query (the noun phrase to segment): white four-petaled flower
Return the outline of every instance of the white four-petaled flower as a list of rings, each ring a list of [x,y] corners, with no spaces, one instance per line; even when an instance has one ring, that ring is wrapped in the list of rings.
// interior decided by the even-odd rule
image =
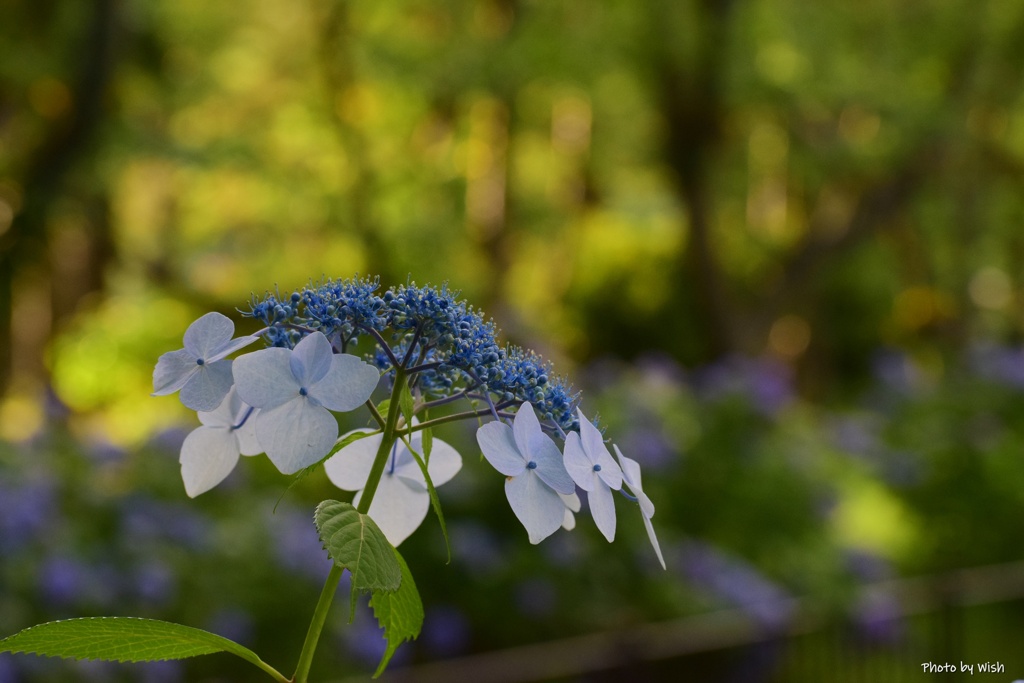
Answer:
[[[505,486],[506,496],[515,514],[526,529],[531,543],[536,544],[556,531],[565,521],[567,504],[558,494],[569,495],[575,493],[575,486],[565,469],[558,447],[543,431],[532,406],[525,402],[518,410],[511,428],[499,421],[489,422],[477,430],[477,441],[486,459],[501,473],[507,476]]]
[[[595,524],[609,542],[613,541],[616,528],[616,518],[612,490],[619,490],[622,485],[622,472],[605,445],[600,431],[578,411],[580,426],[580,433],[570,432],[566,438],[564,461],[566,469],[576,484],[588,494],[588,502]]]
[[[368,513],[392,545],[396,547],[417,529],[426,517],[430,503],[426,482],[421,469],[404,442],[398,441],[393,448],[373,498]],[[352,504],[358,505],[383,435],[377,434],[356,441],[344,447],[324,463],[325,470],[330,480],[341,489],[358,492]],[[431,453],[427,462],[427,471],[435,488],[449,481],[461,469],[462,459],[458,452],[448,444],[436,438],[432,441]],[[416,432],[411,436],[410,445],[423,458],[422,432]]]
[[[353,355],[333,353],[330,342],[319,332],[304,337],[292,350],[281,348],[268,348],[240,357],[235,364],[234,373],[239,395],[246,403],[260,409],[255,426],[257,439],[271,460],[283,474],[291,474],[317,462],[330,451],[338,435],[337,423],[330,411],[350,411],[366,402],[378,383],[379,372]]]
[[[197,413],[202,425],[191,432],[186,438],[181,448],[180,459],[183,482],[188,496],[194,497],[211,489],[225,479],[237,464],[240,454],[255,455],[262,452],[253,428],[253,409],[241,401],[233,387],[215,411]]]
[[[216,410],[232,386],[232,364],[225,357],[257,340],[258,336],[249,336],[232,339],[234,324],[230,319],[220,313],[212,312],[204,315],[189,326],[184,334],[184,348],[161,355],[153,375],[154,390],[152,395],[167,395],[179,390],[182,403],[193,410],[207,412]]]
[[[614,449],[620,463],[623,476],[623,481],[637,499],[648,536],[663,569],[666,567],[651,520],[655,512],[655,507],[649,498],[642,489],[640,468],[637,462],[623,455],[616,444]]]

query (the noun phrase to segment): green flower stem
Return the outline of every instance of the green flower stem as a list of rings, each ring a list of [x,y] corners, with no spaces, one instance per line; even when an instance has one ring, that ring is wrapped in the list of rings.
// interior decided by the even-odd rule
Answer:
[[[382,440],[377,452],[357,509],[361,514],[367,514],[385,468],[392,448],[397,438],[397,423],[401,411],[400,398],[408,377],[402,368],[397,368],[383,432]]]
[[[392,448],[397,438],[397,425],[400,412],[400,397],[407,380],[407,374],[399,367],[396,372],[388,413],[383,425],[383,436],[357,510],[362,514],[366,514],[371,504]],[[332,568],[327,578],[314,612],[292,681],[294,683],[307,683],[312,660],[329,610],[344,570],[336,564],[332,564]],[[379,415],[374,407],[374,415]]]
[[[324,585],[310,624],[295,673],[292,679],[293,683],[306,683],[317,644],[344,569],[333,562],[332,567]]]
[[[477,418],[492,415],[492,411],[488,408],[475,411],[469,411],[452,414],[428,420],[398,431],[398,436],[406,436],[410,435],[414,432],[430,428],[437,425],[461,420]]]

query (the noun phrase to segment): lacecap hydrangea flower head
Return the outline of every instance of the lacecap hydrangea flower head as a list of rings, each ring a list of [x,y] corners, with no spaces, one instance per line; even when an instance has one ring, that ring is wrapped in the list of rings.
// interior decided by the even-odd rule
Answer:
[[[408,564],[396,547],[417,530],[432,507],[447,542],[447,533],[437,489],[462,471],[463,457],[433,433],[438,426],[461,420],[478,421],[477,443],[485,461],[504,478],[505,497],[534,544],[562,529],[573,531],[581,504],[579,489],[586,493],[597,528],[611,542],[616,532],[616,494],[638,509],[660,564],[665,565],[652,524],[655,507],[642,488],[640,466],[613,445],[614,459],[600,430],[579,410],[579,394],[533,351],[498,344],[494,325],[447,288],[405,284],[380,293],[377,279],[353,279],[321,282],[283,296],[278,293],[253,298],[243,315],[262,324],[254,334],[234,337],[234,322],[220,313],[208,313],[186,328],[182,349],[162,354],[153,373],[154,396],[179,392],[183,404],[197,412],[200,424],[183,442],[179,461],[186,493],[195,498],[222,483],[245,456],[265,455],[281,473],[298,479],[323,467],[331,482],[354,495],[351,501],[322,500],[312,518],[332,563],[290,678],[243,645],[202,630],[161,620],[120,617],[66,619],[30,627],[0,640],[0,652],[124,662],[171,660],[221,652],[235,655],[280,683],[308,683],[315,652],[340,580],[348,571],[353,615],[357,593],[370,593],[369,603],[387,644],[375,676],[381,675],[400,643],[418,637],[424,621],[423,606]],[[336,414],[365,409],[369,426],[340,435]],[[263,349],[248,348],[263,340]]]
[[[198,412],[201,425],[186,438],[181,454],[182,475],[188,496],[208,491],[227,477],[243,455],[265,454],[282,474],[293,475],[323,465],[331,481],[344,490],[357,492],[354,504],[363,508],[394,547],[418,529],[431,505],[441,514],[435,489],[457,475],[464,461],[454,448],[432,435],[438,425],[463,419],[482,421],[476,440],[486,461],[504,477],[505,496],[532,543],[538,543],[561,528],[572,529],[579,506],[578,489],[586,493],[597,528],[611,542],[616,534],[616,496],[638,509],[660,563],[665,566],[652,524],[654,505],[642,490],[639,465],[614,447],[614,459],[601,432],[579,409],[579,394],[533,351],[498,343],[494,324],[447,288],[404,284],[381,292],[377,279],[358,278],[320,282],[283,296],[279,292],[253,298],[244,314],[263,325],[255,334],[233,338],[234,324],[224,315],[209,312],[187,328],[183,349],[162,355],[154,372],[154,395],[181,392],[182,403]],[[339,436],[335,414],[364,408],[374,426]],[[373,351],[359,356],[353,352],[362,337],[373,340]],[[390,398],[376,404],[371,398],[378,387],[390,389]],[[261,339],[265,348],[247,349]]]

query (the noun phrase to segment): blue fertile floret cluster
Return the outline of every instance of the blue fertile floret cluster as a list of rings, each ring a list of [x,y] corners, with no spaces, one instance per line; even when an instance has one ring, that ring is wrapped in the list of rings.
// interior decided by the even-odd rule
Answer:
[[[271,346],[293,348],[303,337],[315,331],[324,333],[338,352],[343,352],[362,335],[373,335],[379,346],[368,360],[393,377],[396,363],[415,376],[413,385],[424,397],[435,399],[465,394],[468,398],[483,398],[499,408],[529,401],[540,416],[564,431],[579,429],[576,409],[580,396],[561,378],[553,376],[551,366],[534,353],[517,347],[499,346],[495,325],[446,287],[418,286],[412,282],[377,293],[380,287],[378,278],[355,278],[342,280],[328,280],[284,297],[276,292],[252,300],[249,311],[242,313],[267,325],[263,336]]]

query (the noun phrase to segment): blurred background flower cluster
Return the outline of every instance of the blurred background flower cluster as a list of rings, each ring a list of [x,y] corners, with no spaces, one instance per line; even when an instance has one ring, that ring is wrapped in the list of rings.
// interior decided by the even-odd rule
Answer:
[[[0,635],[55,618],[109,614],[176,620],[238,639],[283,671],[292,666],[328,564],[310,520],[317,500],[344,495],[318,474],[289,489],[265,458],[247,458],[223,486],[190,502],[181,485],[176,457],[195,417],[171,398],[148,398],[156,357],[178,347],[187,324],[210,309],[232,315],[242,333],[256,328],[237,313],[255,292],[302,287],[310,278],[379,275],[384,284],[446,282],[495,318],[505,340],[536,349],[584,390],[583,407],[643,469],[669,571],[658,567],[639,519],[620,504],[619,539],[609,547],[583,512],[577,529],[530,547],[464,423],[437,432],[466,457],[465,471],[442,491],[451,543],[450,565],[438,524],[429,522],[402,546],[427,606],[424,633],[397,653],[394,680],[677,680],[681,672],[706,681],[918,680],[922,661],[1001,661],[1009,674],[1024,675],[1024,539],[1024,21],[1024,5],[988,0],[898,3],[778,0],[554,0],[386,1],[7,0],[0,9]],[[239,681],[226,657],[123,667],[0,655],[0,681]],[[313,673],[316,680],[339,681],[371,672],[384,644],[364,603],[350,626],[343,598],[336,607]]]

